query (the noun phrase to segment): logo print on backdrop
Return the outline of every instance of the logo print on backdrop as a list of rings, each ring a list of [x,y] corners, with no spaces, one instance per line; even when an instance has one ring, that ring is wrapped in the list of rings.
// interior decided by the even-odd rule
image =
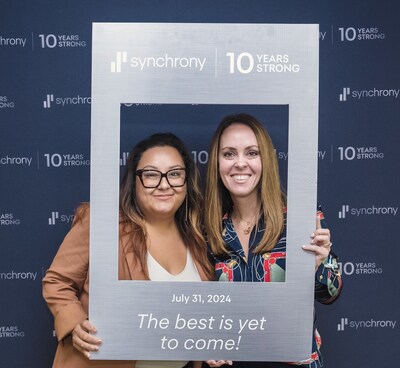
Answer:
[[[368,160],[373,159],[382,159],[385,157],[383,152],[379,152],[379,147],[359,147],[347,146],[348,147],[341,146],[337,147],[339,153],[339,157],[341,161],[345,160],[349,161],[356,160],[361,160],[366,159]]]
[[[127,52],[120,52],[120,51],[116,53],[116,60],[111,62],[111,72],[114,73],[120,73],[121,71],[121,69],[122,63],[126,63],[127,61]]]
[[[72,167],[70,166],[79,167],[86,167],[90,165],[90,160],[85,158],[83,153],[76,153],[72,154],[70,153],[66,154],[56,153],[46,153],[42,155],[46,158],[46,167],[52,167],[56,168],[61,167]]]
[[[338,261],[339,269],[340,273],[347,276],[358,275],[379,275],[383,274],[383,269],[377,266],[376,262],[368,262],[362,261],[364,262],[357,261],[359,262],[347,262],[343,263]]]
[[[25,337],[25,332],[23,331],[19,331],[19,330],[18,326],[0,326],[0,338],[21,338]]]
[[[25,47],[26,42],[27,38],[12,38],[4,37],[0,35],[0,46],[20,46]]]
[[[343,91],[340,95],[339,93],[339,100],[341,101],[345,101],[347,100],[347,96],[351,95],[350,94],[350,89],[349,87],[345,87],[344,89],[343,87]]]
[[[358,329],[367,328],[387,328],[394,329],[396,325],[397,321],[398,320],[376,320],[372,318],[368,320],[366,320],[354,321],[350,320],[346,317],[347,318],[341,318],[340,322],[337,326],[337,331],[341,331],[341,332],[345,330],[345,328],[350,328],[358,330]]]
[[[343,219],[349,216],[370,216],[383,215],[396,216],[398,211],[398,207],[380,207],[373,205],[369,207],[362,207],[360,208],[350,207],[350,205],[342,205],[341,209],[338,213],[338,218]]]
[[[367,41],[378,40],[384,40],[387,36],[377,27],[369,27],[359,28],[349,27],[345,28],[341,27],[337,29],[339,32],[339,41],[342,42]],[[319,31],[319,37],[320,41],[324,41],[330,38],[333,45],[334,41],[334,29],[332,24],[330,34],[326,31]]]
[[[91,104],[91,97],[83,97],[78,94],[78,95],[71,97],[54,97],[54,94],[47,94],[46,98],[43,102],[43,108],[51,108],[52,104],[52,102],[57,105],[64,107],[68,105],[84,105]]]
[[[0,226],[15,226],[20,225],[20,219],[16,218],[15,217],[12,213],[2,213],[4,214],[0,214]]]
[[[72,223],[72,222],[74,218],[74,214],[66,215],[68,214],[61,214],[57,211],[53,211],[48,219],[48,225],[52,226],[59,222],[59,221],[69,223],[67,224]]]
[[[344,331],[345,326],[348,324],[348,318],[341,318],[341,322],[338,324],[337,329],[339,331]]]
[[[349,205],[342,205],[342,209],[343,210],[339,211],[338,216],[341,220],[342,219],[346,217],[346,213],[350,212],[349,211]]]
[[[288,159],[288,152],[286,151],[277,151],[275,148],[276,157],[277,155],[278,160],[282,160],[287,161]],[[325,159],[327,151],[325,150],[320,150],[316,153],[318,154],[318,159],[323,160]]]
[[[0,275],[0,280],[31,280],[35,281],[37,277],[38,273],[36,272],[17,272],[13,270],[12,271],[6,272],[1,272]]]
[[[46,100],[43,101],[43,107],[46,108],[50,108],[51,106],[51,102],[54,102],[54,95],[52,94],[47,94]]]
[[[397,99],[400,95],[400,88],[390,89],[381,89],[375,87],[371,89],[357,90],[351,90],[350,87],[344,87],[339,95],[339,101],[343,102],[348,101],[352,99],[360,100],[366,98],[393,98]]]
[[[320,41],[324,41],[326,37],[327,33],[326,31],[320,31],[319,33],[319,37]]]
[[[7,96],[0,96],[0,109],[10,108],[14,108],[15,106],[14,102],[12,101],[8,101],[8,100]]]
[[[129,152],[122,152],[122,158],[120,158],[120,166],[126,166],[126,163],[129,156]]]
[[[340,41],[344,42],[345,41],[351,42],[356,41],[363,41],[380,40],[384,40],[386,37],[385,33],[381,32],[378,27],[367,27],[359,28],[349,27],[345,28],[342,27],[338,28],[340,34]]]
[[[70,35],[42,34],[38,34],[41,44],[41,48],[48,48],[65,47],[67,48],[86,47],[86,41],[80,40],[79,35]]]
[[[0,165],[22,165],[31,166],[32,161],[32,157],[14,157],[6,155],[7,156],[1,157],[0,158]]]
[[[52,217],[48,218],[48,224],[51,225],[55,225],[56,223],[56,219],[60,218],[59,217],[59,212],[52,212],[51,216]]]

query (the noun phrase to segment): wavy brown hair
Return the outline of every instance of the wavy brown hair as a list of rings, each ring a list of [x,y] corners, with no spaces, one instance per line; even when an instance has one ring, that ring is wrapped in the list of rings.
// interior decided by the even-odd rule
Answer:
[[[206,204],[204,220],[208,241],[214,254],[222,254],[227,253],[226,245],[222,237],[222,216],[227,213],[231,213],[233,208],[233,203],[229,192],[224,185],[219,174],[219,165],[218,161],[221,137],[226,128],[233,124],[242,124],[249,127],[255,133],[259,148],[262,167],[262,173],[258,187],[258,193],[260,201],[260,212],[259,216],[263,216],[266,225],[266,229],[260,242],[254,251],[256,253],[263,253],[272,249],[278,240],[283,230],[284,224],[284,218],[283,209],[285,206],[285,195],[281,187],[278,163],[275,150],[271,138],[266,130],[260,122],[252,116],[247,114],[239,114],[235,115],[229,115],[224,118],[217,128],[213,136],[210,148],[206,183],[205,202]]]
[[[136,145],[129,154],[120,187],[120,221],[122,224],[122,231],[130,237],[129,251],[132,251],[139,261],[147,278],[148,272],[146,259],[147,251],[146,240],[147,236],[143,214],[137,201],[135,184],[136,178],[135,174],[140,160],[144,152],[151,148],[168,146],[176,149],[181,156],[188,174],[186,185],[187,190],[186,195],[186,199],[178,209],[175,215],[176,223],[183,240],[195,260],[200,264],[209,279],[213,279],[213,270],[207,256],[207,248],[202,229],[201,219],[201,215],[203,207],[203,199],[199,183],[199,173],[191,155],[183,143],[178,137],[171,133],[157,133],[143,140]]]

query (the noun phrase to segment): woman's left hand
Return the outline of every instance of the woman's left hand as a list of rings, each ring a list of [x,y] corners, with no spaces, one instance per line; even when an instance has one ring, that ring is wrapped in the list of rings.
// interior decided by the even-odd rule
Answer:
[[[326,259],[330,252],[330,249],[332,244],[330,240],[330,233],[329,229],[321,228],[321,222],[319,217],[317,215],[316,224],[316,230],[310,235],[311,239],[310,244],[301,246],[303,249],[309,251],[314,252],[315,256],[315,270],[317,270],[321,263]]]
[[[214,368],[217,367],[221,367],[223,365],[232,365],[233,363],[232,361],[228,360],[217,360],[219,361],[211,360],[206,361],[206,362],[209,366]]]

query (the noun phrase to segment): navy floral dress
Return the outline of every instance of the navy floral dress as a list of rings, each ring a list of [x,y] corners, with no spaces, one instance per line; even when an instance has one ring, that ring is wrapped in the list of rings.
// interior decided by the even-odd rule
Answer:
[[[246,261],[244,252],[229,215],[223,216],[223,238],[226,243],[228,250],[228,255],[219,255],[211,254],[215,267],[216,281],[255,282],[285,282],[286,255],[286,225],[279,240],[271,251],[261,254],[256,254],[252,251],[256,248],[260,241],[265,230],[265,225],[262,218],[256,228],[255,226],[250,234],[248,260]],[[337,259],[332,251],[322,265],[320,265],[316,272],[315,285],[315,299],[319,302],[325,304],[330,304],[339,296],[342,285]],[[309,358],[301,362],[281,363],[233,362],[235,367],[275,367],[291,365],[297,365],[305,367],[316,368],[322,367],[322,357],[320,352],[321,342],[321,338],[316,327],[316,319],[314,314],[314,332],[312,348],[312,352]],[[325,220],[322,212],[318,210],[317,214],[321,220],[322,227],[326,227]]]

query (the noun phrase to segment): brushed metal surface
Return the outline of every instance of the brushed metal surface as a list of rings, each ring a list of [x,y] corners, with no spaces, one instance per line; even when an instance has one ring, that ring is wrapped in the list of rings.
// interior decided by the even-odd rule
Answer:
[[[299,247],[308,242],[310,230],[315,226],[316,192],[317,185],[319,29],[318,25],[296,24],[173,24],[160,23],[93,23],[92,70],[90,281],[90,318],[96,326],[103,341],[100,351],[92,355],[92,359],[158,359],[169,360],[220,359],[274,361],[295,361],[309,357],[311,349],[314,285],[314,258]],[[286,283],[166,283],[135,281],[117,281],[120,114],[120,103],[244,104],[289,105],[288,215]],[[261,55],[288,55],[289,64],[297,64],[300,70],[289,72],[259,72],[256,68],[263,63]],[[233,68],[228,53],[235,53]],[[255,64],[251,70],[250,54]],[[202,302],[193,301],[200,294]],[[190,300],[186,302],[172,302],[178,300]]]

